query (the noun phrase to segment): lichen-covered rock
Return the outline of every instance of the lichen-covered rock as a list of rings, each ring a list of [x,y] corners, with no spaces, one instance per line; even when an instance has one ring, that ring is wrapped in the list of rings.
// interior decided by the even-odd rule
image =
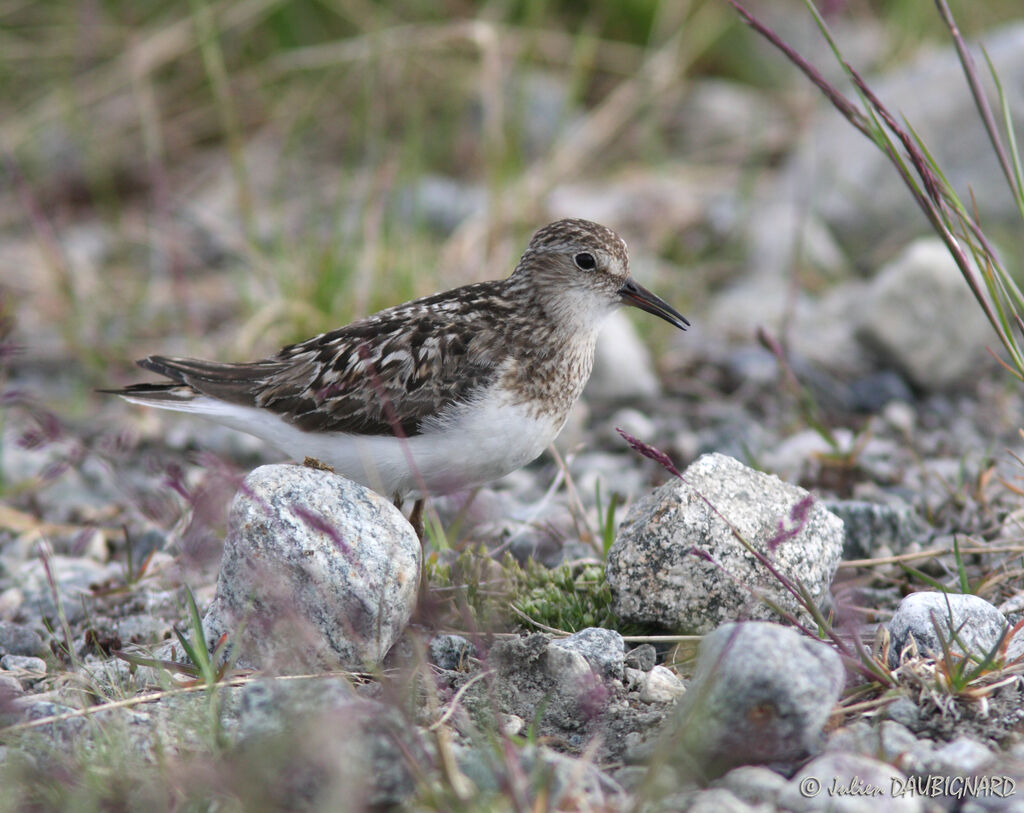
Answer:
[[[240,664],[286,672],[340,667],[360,668],[379,663],[406,626],[414,606],[420,574],[421,547],[411,526],[391,503],[374,492],[332,473],[301,466],[276,465],[259,467],[247,477],[232,505],[216,596],[203,622],[208,643],[216,641],[225,631]]]
[[[609,553],[606,574],[614,595],[614,610],[623,621],[655,624],[681,632],[699,634],[711,631],[724,622],[739,619],[778,620],[778,616],[762,599],[766,599],[795,614],[804,611],[778,578],[735,537],[737,533],[768,559],[779,574],[804,586],[819,606],[828,603],[829,586],[840,560],[844,535],[842,522],[802,489],[719,454],[704,455],[687,469],[682,479],[674,479],[638,502],[630,510]]]

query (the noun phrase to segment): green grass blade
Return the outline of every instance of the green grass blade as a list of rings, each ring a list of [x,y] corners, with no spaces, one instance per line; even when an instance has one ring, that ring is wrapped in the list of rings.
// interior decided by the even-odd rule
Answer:
[[[967,575],[966,569],[960,549],[959,538],[954,534],[954,556],[957,567],[961,594],[971,594],[972,592]]]
[[[948,587],[936,579],[928,575],[916,568],[914,568],[902,562],[897,563],[906,574],[931,587],[941,592],[946,593],[953,592]]]
[[[1018,211],[1022,219],[1024,219],[1024,170],[1022,166],[1011,109],[1003,84],[992,62],[987,50],[983,48],[983,53],[998,94],[1005,132],[1007,137],[1016,188],[1013,192]]]

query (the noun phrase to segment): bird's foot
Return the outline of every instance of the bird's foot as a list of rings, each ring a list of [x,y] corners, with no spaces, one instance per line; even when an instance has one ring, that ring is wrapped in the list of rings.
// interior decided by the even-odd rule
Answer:
[[[409,521],[416,533],[418,539],[422,545],[424,538],[424,512],[425,498],[418,498],[415,502],[409,517]]]
[[[335,473],[335,469],[331,466],[316,458],[310,456],[306,456],[303,462],[303,466],[317,470],[330,472],[331,473]]]

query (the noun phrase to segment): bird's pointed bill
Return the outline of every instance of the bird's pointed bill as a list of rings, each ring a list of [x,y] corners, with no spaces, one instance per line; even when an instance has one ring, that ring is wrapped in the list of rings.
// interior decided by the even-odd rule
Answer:
[[[690,324],[687,319],[659,297],[629,278],[618,291],[624,303],[638,308],[661,318],[680,329],[685,330]]]

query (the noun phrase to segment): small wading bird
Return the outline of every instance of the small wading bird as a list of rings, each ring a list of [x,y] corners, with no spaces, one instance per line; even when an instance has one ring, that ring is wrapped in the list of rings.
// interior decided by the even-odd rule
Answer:
[[[557,436],[590,375],[598,332],[606,317],[622,305],[636,306],[684,330],[690,323],[673,308],[630,278],[626,244],[613,230],[592,222],[569,218],[537,230],[509,278],[468,285],[399,305],[281,350],[271,358],[244,364],[153,355],[137,364],[167,378],[169,382],[137,384],[114,392],[133,403],[195,414],[258,437],[295,459],[312,458],[397,501],[411,495],[417,499],[411,520],[421,534],[423,498],[429,494],[445,494],[496,479],[534,460]]]

